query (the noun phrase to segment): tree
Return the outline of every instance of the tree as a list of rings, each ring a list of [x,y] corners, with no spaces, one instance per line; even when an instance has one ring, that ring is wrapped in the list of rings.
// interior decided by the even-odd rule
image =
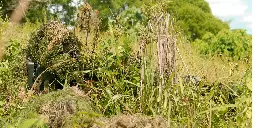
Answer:
[[[224,28],[229,29],[229,27],[227,23],[223,22],[219,19],[212,15],[210,7],[208,3],[204,0],[174,0],[170,1],[166,0],[162,0],[158,1],[154,0],[147,1],[149,0],[139,0],[141,1],[135,0],[100,0],[102,1],[96,0],[88,0],[87,2],[92,5],[93,8],[99,10],[102,21],[103,21],[102,28],[107,28],[107,22],[109,17],[114,17],[116,16],[128,7],[132,7],[134,6],[140,9],[142,5],[153,5],[160,2],[164,2],[167,3],[167,8],[163,8],[168,12],[177,20],[177,26],[180,26],[180,28],[184,33],[190,41],[194,41],[196,39],[201,39],[203,35],[207,32],[212,32],[210,33],[216,34],[221,30]]]
[[[227,23],[223,22],[219,19],[212,15],[209,5],[206,1],[202,0],[174,0],[174,1],[168,3],[168,12],[177,19],[177,23],[183,31],[184,33],[190,41],[194,41],[196,39],[201,39],[206,32],[210,32],[214,34],[216,34],[221,30],[224,28],[229,29],[229,27]]]
[[[107,25],[109,24],[107,24],[109,17],[114,18],[119,14],[123,12],[125,9],[135,7],[139,8],[143,5],[151,5],[156,3],[160,1],[154,0],[87,0],[87,1],[93,8],[94,9],[99,10],[100,13],[99,13],[102,20],[101,28],[104,30],[106,30],[108,26]],[[163,0],[159,0],[161,1]]]
[[[6,16],[10,16],[12,12],[15,8],[18,3],[18,1],[16,0],[2,0],[0,1],[0,5],[1,9],[0,7],[2,13],[1,17],[4,18],[6,18]]]
[[[223,29],[216,35],[215,35],[211,33],[206,33],[203,37],[203,38],[199,40],[199,39],[194,42],[195,45],[200,49],[202,54],[207,54],[211,53],[215,54],[219,54],[233,58],[234,60],[251,59],[252,49],[252,36],[248,34],[247,34],[245,30],[239,29],[235,30]]]
[[[69,25],[73,25],[74,24],[75,14],[77,9],[75,5],[73,4],[73,0],[35,0],[31,1],[29,8],[23,20],[22,19],[23,22],[28,21],[35,23],[36,22],[42,22],[47,19],[59,19]],[[8,0],[3,0],[1,4],[2,10],[2,17],[6,17],[9,18],[11,14],[11,13],[19,3],[18,2],[17,0],[13,0],[7,1]]]
[[[210,32],[216,35],[221,29],[225,28],[229,28],[228,24],[223,22],[219,19],[213,16],[210,8],[208,3],[204,0],[171,0],[173,1],[163,0],[158,1],[156,0],[110,0],[87,0],[88,3],[95,9],[99,11],[99,15],[102,21],[101,25],[101,29],[105,31],[108,26],[108,20],[110,17],[115,18],[119,14],[128,8],[134,7],[141,8],[142,5],[153,5],[160,2],[165,2],[167,6],[166,8],[163,8],[173,16],[177,21],[177,25],[183,30],[185,35],[187,36],[190,41],[194,41],[196,39],[201,39],[206,32]],[[74,25],[74,23],[77,7],[73,4],[74,0],[34,0],[31,4],[29,9],[23,21],[28,21],[35,22],[37,21],[42,22],[46,19],[59,19],[69,25]],[[14,1],[16,0],[11,0],[7,2],[7,0],[3,0],[2,5],[3,3],[3,13],[9,15],[9,13],[13,8],[13,6],[18,3]],[[82,3],[82,0],[79,0],[79,3]]]

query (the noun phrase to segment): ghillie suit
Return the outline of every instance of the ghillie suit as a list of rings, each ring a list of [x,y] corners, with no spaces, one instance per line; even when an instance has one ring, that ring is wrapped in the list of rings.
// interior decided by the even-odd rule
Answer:
[[[78,39],[75,35],[71,32],[61,23],[57,21],[51,21],[51,22],[44,24],[39,30],[32,34],[31,38],[27,47],[27,57],[33,62],[40,66],[40,68],[35,68],[42,71],[37,71],[39,78],[34,81],[39,82],[38,85],[32,85],[37,86],[41,84],[44,80],[41,79],[46,79],[50,80],[46,82],[50,83],[49,84],[54,82],[57,83],[63,82],[67,77],[71,79],[77,79],[75,78],[71,78],[67,75],[73,72],[79,70],[79,60],[81,48],[82,43]],[[42,73],[43,71],[43,75],[39,75]]]

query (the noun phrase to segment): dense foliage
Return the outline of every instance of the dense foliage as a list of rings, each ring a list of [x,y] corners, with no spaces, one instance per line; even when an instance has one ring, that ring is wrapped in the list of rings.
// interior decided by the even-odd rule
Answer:
[[[227,29],[229,28],[228,24],[224,22],[212,15],[210,8],[207,2],[203,0],[198,0],[194,1],[188,0],[178,1],[180,0],[176,0],[174,1],[169,3],[167,9],[170,14],[175,16],[177,23],[181,28],[188,39],[193,41],[196,39],[201,39],[206,32],[210,32],[214,34],[216,34],[221,30],[225,28]]]
[[[229,57],[230,57],[234,60],[250,60],[251,58],[252,50],[251,52],[252,46],[252,36],[247,34],[245,30],[233,30],[223,29],[225,30],[221,30],[216,36],[214,34],[210,33],[206,33],[201,40],[197,40],[193,43],[198,46],[201,51],[202,54],[212,54],[212,55],[216,54],[223,55]]]
[[[194,41],[196,39],[201,39],[206,32],[210,32],[216,35],[220,30],[224,28],[228,29],[229,28],[228,24],[222,21],[216,17],[212,15],[211,10],[208,4],[205,0],[181,0],[183,1],[178,0],[170,1],[166,2],[165,0],[157,1],[154,0],[150,1],[141,0],[143,1],[131,0],[100,0],[88,0],[87,2],[95,9],[99,11],[99,15],[102,20],[101,27],[102,30],[106,30],[108,26],[108,22],[109,18],[115,18],[121,13],[128,8],[135,7],[139,8],[145,5],[153,5],[158,2],[162,2],[167,3],[163,9],[171,14],[177,21],[177,26],[179,26],[184,33],[187,39]],[[30,8],[27,13],[24,21],[37,22],[35,21],[43,22],[49,19],[53,19],[60,18],[64,22],[69,25],[74,25],[74,21],[76,18],[76,11],[79,1],[77,5],[71,0],[44,0],[42,1],[35,1],[31,2]],[[3,1],[2,4],[3,16],[10,16],[10,13],[18,3],[14,1],[10,2]]]
[[[8,21],[0,20],[1,37],[6,43],[6,54],[0,62],[0,126],[6,125],[17,126],[24,125],[28,127],[33,125],[38,127],[55,126],[68,122],[68,126],[86,127],[92,116],[87,114],[87,109],[93,107],[98,108],[93,112],[106,116],[140,113],[151,116],[163,116],[171,127],[251,127],[251,102],[251,86],[251,37],[243,30],[229,30],[227,24],[212,16],[209,6],[204,0],[186,0],[155,4],[158,1],[152,1],[143,5],[145,1],[98,1],[88,0],[93,5],[85,4],[79,8],[77,20],[71,20],[75,26],[74,30],[68,30],[66,25],[59,22],[42,23],[50,19],[45,18],[50,11],[46,7],[49,3],[43,2],[42,6],[32,6],[31,9],[37,11],[41,8],[47,9],[42,13],[29,11],[27,16],[28,20],[19,26],[13,26],[13,29],[8,29]],[[62,85],[65,89],[45,94],[38,92],[40,96],[27,88],[27,70],[26,63],[29,58],[47,69],[51,67],[50,73],[54,74],[54,80],[62,79],[58,83]],[[166,36],[172,41],[176,41],[179,52],[177,56],[177,72],[163,77],[159,70],[159,53],[157,43],[162,36]],[[159,26],[168,23],[167,35],[159,35]],[[203,79],[198,82],[194,83],[192,77],[184,78],[184,75],[190,75],[195,74]],[[76,80],[76,94],[67,87],[72,85],[71,80]],[[70,3],[70,1],[60,0],[50,4],[61,4]],[[170,12],[170,18],[176,18],[176,21],[163,20]],[[38,19],[42,18],[37,25],[32,19],[38,14]],[[189,63],[190,73],[181,71],[188,67],[182,66]],[[97,16],[98,12],[102,20],[102,31],[99,30],[100,21]],[[173,84],[170,80],[177,76],[178,82]],[[193,42],[185,43],[184,36]],[[56,83],[46,83],[49,88]],[[200,54],[208,57],[202,58]],[[45,116],[49,119],[42,120]],[[179,32],[184,30],[183,35]],[[58,63],[64,61],[68,63]],[[59,18],[64,21],[63,17]]]
[[[24,18],[23,17],[23,22],[29,21],[34,23],[37,22],[45,22],[50,19],[60,19],[64,22],[69,25],[74,25],[75,16],[76,10],[79,5],[73,4],[73,0],[34,0],[30,2],[29,8]],[[2,18],[10,18],[11,14],[14,10],[17,5],[21,4],[23,3],[19,3],[17,0],[13,0],[9,1],[4,0],[0,2],[0,5],[2,13]]]

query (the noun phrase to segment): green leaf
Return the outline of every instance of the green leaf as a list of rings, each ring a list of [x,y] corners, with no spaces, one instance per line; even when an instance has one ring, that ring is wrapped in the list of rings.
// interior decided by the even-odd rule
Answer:
[[[32,119],[28,119],[21,123],[18,127],[19,128],[29,128],[33,126],[38,120],[39,119],[34,118]]]
[[[2,101],[0,101],[0,106],[4,105],[4,102]]]
[[[123,96],[120,94],[116,94],[118,95],[114,95],[112,98],[112,100],[116,101],[117,100],[121,98]]]
[[[168,90],[165,90],[164,93],[165,98],[164,99],[164,109],[167,109],[167,105],[169,97],[168,96]]]
[[[138,87],[140,87],[139,84],[136,84],[131,82],[127,80],[124,80],[124,82],[134,85]]]
[[[106,89],[106,92],[111,99],[113,94],[110,89]]]
[[[77,71],[73,72],[74,74],[83,73],[85,74],[88,73],[92,72],[92,70],[87,70],[85,71]]]
[[[183,95],[184,93],[184,87],[182,82],[182,78],[180,77],[179,76],[180,82],[179,86],[180,85],[181,94]]]
[[[199,113],[197,114],[200,115],[206,113],[210,111],[217,111],[215,110],[219,111],[224,110],[226,108],[234,108],[238,106],[235,104],[227,104],[217,107],[211,108],[211,110],[206,110]]]
[[[161,100],[161,96],[158,96],[157,101],[158,102],[162,101]]]

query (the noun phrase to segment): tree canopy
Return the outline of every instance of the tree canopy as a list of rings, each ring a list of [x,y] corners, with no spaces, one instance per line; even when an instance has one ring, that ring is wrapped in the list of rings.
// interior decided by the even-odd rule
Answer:
[[[229,28],[228,24],[215,17],[211,12],[211,10],[208,3],[204,0],[175,0],[171,2],[169,2],[169,3],[167,11],[176,18],[178,26],[179,26],[183,29],[184,33],[187,37],[189,40],[193,41],[196,39],[201,39],[206,32],[210,32],[214,34],[217,34],[220,30],[225,29],[229,29]]]
[[[223,29],[229,29],[229,25],[216,17],[212,14],[208,3],[204,0],[171,0],[173,1],[163,0],[159,1],[153,0],[139,0],[141,1],[133,0],[87,0],[88,3],[95,9],[99,11],[99,15],[102,21],[101,29],[105,31],[108,25],[107,24],[109,17],[115,17],[126,9],[128,8],[135,7],[139,8],[143,5],[153,5],[158,2],[166,2],[167,8],[166,6],[165,11],[169,12],[176,20],[177,25],[183,31],[185,36],[191,41],[193,41],[196,39],[201,39],[205,33],[210,32],[216,34]],[[34,22],[38,21],[41,22],[47,19],[54,19],[58,18],[64,22],[69,25],[74,25],[74,21],[76,14],[77,7],[78,3],[82,3],[84,0],[75,0],[79,2],[75,4],[73,0],[34,0],[31,4],[29,9],[23,21],[27,21]],[[16,0],[12,0],[8,1],[4,0],[2,2],[2,10],[3,16],[10,16],[10,13],[18,3]]]
[[[73,25],[74,23],[74,19],[76,12],[77,9],[75,4],[73,2],[75,1],[71,0],[34,0],[32,1],[31,2],[28,10],[26,13],[25,17],[23,18],[23,22],[28,21],[32,22],[33,23],[38,22],[42,22],[47,19],[57,19],[57,18],[69,25]],[[18,4],[22,4],[23,3],[19,3],[17,0],[13,0],[7,1],[8,0],[5,0],[1,1],[2,18],[5,18],[7,15],[7,18],[9,18],[12,12]],[[78,1],[81,3],[81,0]]]
[[[203,39],[197,39],[194,43],[200,50],[202,54],[210,54],[210,53],[214,55],[214,54],[223,55],[230,57],[235,60],[247,59],[251,59],[251,55],[252,53],[251,48],[252,50],[252,45],[251,40],[252,42],[252,36],[246,33],[246,31],[241,29],[233,30],[223,29],[216,35],[213,34],[208,32],[201,38]]]

